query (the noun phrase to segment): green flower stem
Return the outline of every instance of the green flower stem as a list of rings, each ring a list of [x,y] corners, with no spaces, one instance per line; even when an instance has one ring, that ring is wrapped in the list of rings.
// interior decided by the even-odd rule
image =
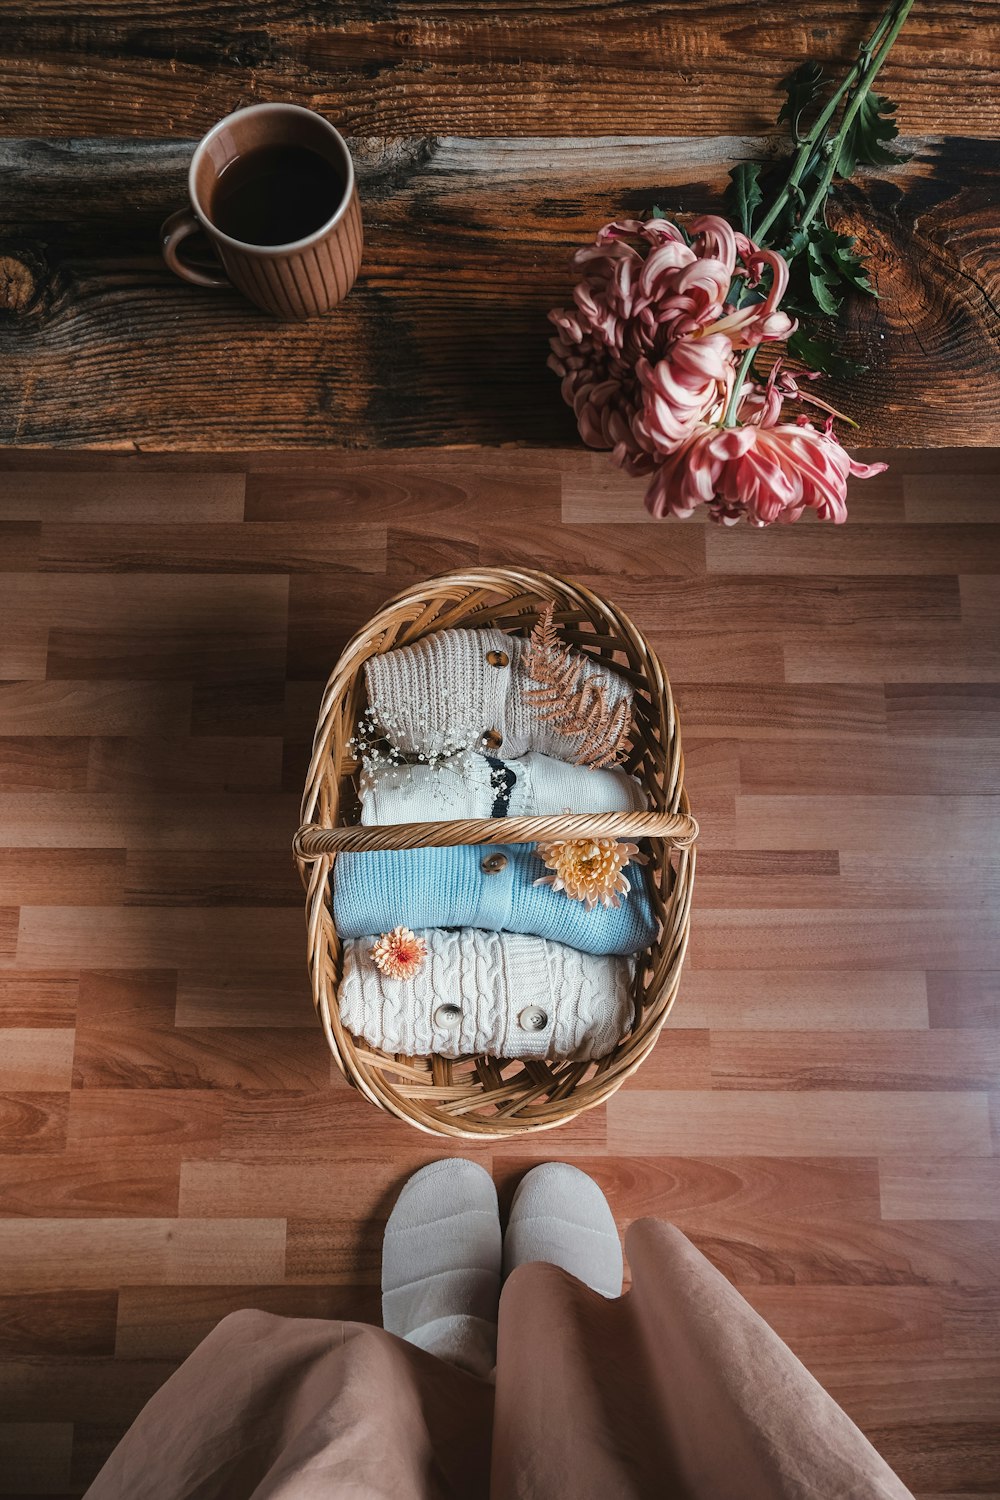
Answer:
[[[754,229],[754,237],[759,244],[766,244],[765,235],[792,196],[797,192],[799,181],[813,161],[816,150],[825,150],[827,131],[843,99],[857,86],[830,147],[828,164],[821,184],[800,217],[800,226],[807,224],[823,201],[836,170],[846,132],[860,108],[906,19],[914,0],[896,0],[883,16],[869,40],[860,48],[857,60],[816,120],[795,156],[785,185],[762,220]]]
[[[894,19],[878,55],[872,55],[869,64],[857,89],[847,106],[824,172],[801,216],[800,224],[806,225],[810,223],[824,203],[839,162],[841,147],[854,120],[870,90],[875,78],[886,60],[915,0],[903,0],[897,7]]]
[[[721,425],[725,428],[730,428],[737,425],[736,414],[741,390],[748,375],[759,346],[753,346],[745,350],[737,372],[733,388],[728,401]]]
[[[765,236],[791,198],[803,196],[798,183],[815,165],[818,152],[827,154],[827,162],[819,182],[800,214],[796,228],[806,228],[821,210],[838,167],[843,146],[850,129],[911,10],[914,0],[894,0],[867,42],[860,47],[857,60],[817,118],[795,156],[785,185],[762,220],[754,229],[754,240],[761,245],[766,245]],[[722,428],[736,427],[740,393],[751,371],[758,349],[752,346],[744,352],[721,423]],[[846,97],[847,103],[835,135],[828,141],[828,131],[839,107]]]

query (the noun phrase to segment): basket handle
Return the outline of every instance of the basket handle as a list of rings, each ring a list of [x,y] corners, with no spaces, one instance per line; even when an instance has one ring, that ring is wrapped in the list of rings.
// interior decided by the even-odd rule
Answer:
[[[699,835],[698,822],[688,814],[659,812],[612,813],[569,814],[380,825],[357,825],[328,828],[306,823],[296,834],[292,846],[297,858],[307,861],[342,852],[366,852],[463,845],[513,844],[589,838],[659,838],[679,849],[689,848]]]

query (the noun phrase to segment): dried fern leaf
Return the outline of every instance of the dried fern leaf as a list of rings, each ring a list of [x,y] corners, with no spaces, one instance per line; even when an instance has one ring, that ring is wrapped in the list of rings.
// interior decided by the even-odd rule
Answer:
[[[630,720],[629,708],[624,699],[613,706],[603,681],[585,676],[585,660],[558,637],[554,621],[554,607],[550,602],[542,610],[531,633],[524,655],[525,670],[533,685],[525,688],[525,695],[546,722],[568,738],[579,738],[582,742],[577,750],[576,763],[589,765],[594,768],[614,764],[624,751]]]

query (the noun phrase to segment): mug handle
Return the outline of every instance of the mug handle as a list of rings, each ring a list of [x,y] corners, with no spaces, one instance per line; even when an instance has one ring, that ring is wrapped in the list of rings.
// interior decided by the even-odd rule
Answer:
[[[168,268],[181,278],[198,285],[213,288],[228,287],[232,284],[221,270],[217,272],[191,264],[181,257],[180,248],[183,241],[203,227],[191,209],[187,208],[178,211],[168,217],[161,227],[161,250]]]

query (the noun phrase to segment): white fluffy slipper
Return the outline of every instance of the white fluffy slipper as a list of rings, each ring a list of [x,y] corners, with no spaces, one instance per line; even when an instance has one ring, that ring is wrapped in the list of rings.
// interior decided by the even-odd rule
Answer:
[[[496,1189],[485,1169],[464,1159],[447,1158],[420,1169],[405,1184],[387,1223],[383,1244],[382,1277],[383,1326],[388,1331],[478,1375],[487,1376],[495,1365],[497,1316],[501,1274],[501,1234]]]
[[[509,1274],[517,1265],[540,1261],[556,1264],[605,1297],[614,1298],[622,1293],[623,1259],[619,1235],[609,1204],[597,1184],[583,1172],[564,1163],[547,1163],[531,1169],[519,1184],[514,1196],[504,1242],[504,1274]]]

